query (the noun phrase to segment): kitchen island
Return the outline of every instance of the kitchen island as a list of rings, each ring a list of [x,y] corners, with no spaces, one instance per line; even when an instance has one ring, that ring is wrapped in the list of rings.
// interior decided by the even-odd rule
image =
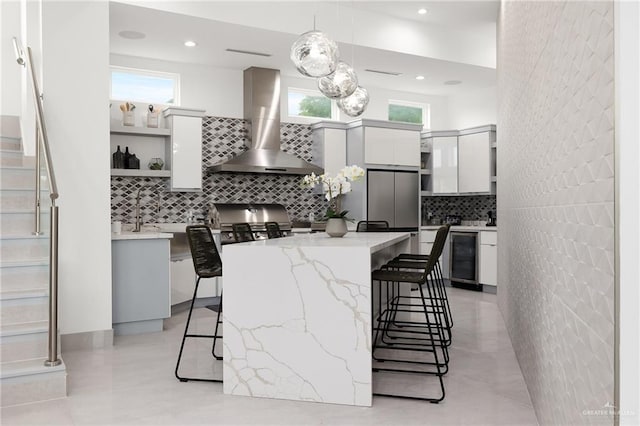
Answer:
[[[370,277],[371,271],[401,252],[409,251],[410,233],[348,233],[344,238],[330,238],[325,232],[225,246],[223,251],[224,279],[224,393],[228,394],[365,406],[371,406],[372,397],[371,342],[373,294]]]

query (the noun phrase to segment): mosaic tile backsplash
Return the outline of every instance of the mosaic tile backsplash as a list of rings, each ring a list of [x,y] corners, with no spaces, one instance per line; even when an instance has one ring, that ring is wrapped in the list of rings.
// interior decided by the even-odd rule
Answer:
[[[492,211],[495,218],[496,210],[496,195],[479,195],[477,196],[438,196],[422,197],[422,222],[424,226],[430,212],[433,219],[442,219],[447,215],[460,215],[463,221],[477,221],[488,220],[487,212]]]
[[[215,202],[234,203],[278,203],[285,206],[292,221],[307,221],[311,212],[319,219],[326,210],[327,205],[321,194],[315,194],[309,189],[300,187],[301,176],[289,175],[223,173],[208,175],[206,169],[210,166],[235,156],[246,150],[247,130],[247,121],[242,119],[214,117],[203,117],[203,192],[168,192],[166,178],[111,177],[111,220],[120,220],[126,223],[133,223],[135,219],[135,200],[138,190],[142,188],[140,192],[141,215],[144,223],[172,223],[185,222],[190,209],[196,217],[205,217],[210,204]],[[312,139],[310,126],[290,123],[281,123],[281,149],[307,161],[311,161]]]

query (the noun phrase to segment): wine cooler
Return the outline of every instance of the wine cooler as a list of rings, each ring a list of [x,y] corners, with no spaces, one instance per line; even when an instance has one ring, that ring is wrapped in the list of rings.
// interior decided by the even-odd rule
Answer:
[[[482,290],[482,286],[479,282],[478,271],[478,232],[450,232],[451,249],[450,254],[450,280],[452,285],[475,290]]]

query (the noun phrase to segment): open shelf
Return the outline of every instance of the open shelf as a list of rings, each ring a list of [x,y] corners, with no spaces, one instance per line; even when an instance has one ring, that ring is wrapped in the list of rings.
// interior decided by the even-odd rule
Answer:
[[[112,125],[110,130],[112,134],[132,135],[143,136],[170,136],[170,129],[162,128],[158,128],[136,127],[132,126]]]
[[[497,148],[497,142],[492,142],[491,144],[491,148]]]
[[[145,177],[170,177],[170,170],[154,170],[132,169],[111,169],[111,176],[122,176]]]
[[[422,196],[431,196],[434,194],[430,191],[421,191],[420,194]]]
[[[430,175],[432,174],[432,170],[430,169],[420,169],[420,174],[423,175]]]

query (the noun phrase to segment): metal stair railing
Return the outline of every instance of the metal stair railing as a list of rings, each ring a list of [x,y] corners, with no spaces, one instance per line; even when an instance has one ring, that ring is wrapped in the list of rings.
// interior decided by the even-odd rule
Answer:
[[[35,171],[36,175],[35,188],[35,226],[34,235],[42,235],[40,222],[41,206],[40,163],[43,156],[49,185],[51,203],[50,214],[49,289],[49,318],[48,341],[48,356],[44,363],[45,366],[53,367],[58,365],[62,362],[58,357],[58,241],[58,208],[55,204],[55,200],[59,197],[51,156],[45,123],[42,99],[33,65],[33,60],[31,48],[27,46],[26,55],[19,44],[17,38],[13,36],[13,44],[17,62],[20,66],[25,66],[32,81],[33,96],[36,112],[36,158]]]

